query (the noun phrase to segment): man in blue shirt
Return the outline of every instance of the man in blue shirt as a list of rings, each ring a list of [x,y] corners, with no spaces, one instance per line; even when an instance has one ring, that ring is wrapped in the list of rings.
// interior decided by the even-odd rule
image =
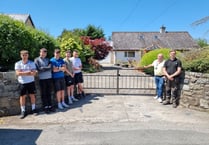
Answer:
[[[60,51],[59,49],[55,49],[54,53],[54,57],[50,59],[52,70],[52,77],[54,81],[54,85],[57,99],[58,105],[58,109],[63,110],[61,109],[68,108],[69,108],[69,104],[68,106],[65,102],[65,97],[64,92],[65,94],[65,82],[64,73],[66,68],[64,60],[61,58],[60,57]]]

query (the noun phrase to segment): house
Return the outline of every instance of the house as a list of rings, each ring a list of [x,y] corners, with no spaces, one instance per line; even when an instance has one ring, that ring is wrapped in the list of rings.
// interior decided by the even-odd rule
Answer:
[[[140,61],[142,55],[144,50],[151,50],[159,48],[167,48],[184,51],[182,50],[189,50],[199,48],[198,44],[195,42],[188,32],[184,31],[168,32],[166,31],[166,27],[162,26],[159,32],[113,32],[112,34],[113,48],[112,56],[113,54],[113,60],[112,60],[114,64],[124,62],[129,62],[127,61],[131,59],[131,60]]]
[[[35,26],[32,20],[30,15],[28,14],[5,14],[8,16],[14,19],[15,20],[21,21],[22,22],[29,26],[33,27],[34,29],[35,27]]]

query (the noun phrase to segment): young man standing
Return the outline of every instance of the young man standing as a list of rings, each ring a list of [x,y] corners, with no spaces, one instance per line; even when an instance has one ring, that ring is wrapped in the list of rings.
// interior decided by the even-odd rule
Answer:
[[[70,50],[69,50],[65,52],[66,58],[65,56],[64,61],[66,65],[65,76],[65,80],[67,88],[67,92],[68,96],[69,104],[72,104],[74,100],[75,101],[78,101],[78,99],[74,98],[74,73],[72,63],[70,60],[71,54]]]
[[[38,71],[39,80],[40,90],[42,100],[43,108],[46,114],[47,113],[53,112],[55,111],[53,107],[52,106],[51,96],[52,80],[51,66],[49,58],[47,58],[47,49],[45,48],[41,48],[40,51],[40,56],[38,57],[34,60],[36,67]]]
[[[65,63],[64,62],[62,58],[60,58],[60,51],[59,49],[55,49],[54,53],[54,57],[50,59],[51,64],[52,68],[52,78],[53,76],[55,90],[58,104],[58,109],[63,110],[61,109],[65,109],[62,107],[69,108],[69,104],[68,106],[65,102],[65,94],[64,96],[65,90],[65,85],[64,72],[66,69]]]
[[[75,85],[78,85],[78,91],[77,91],[78,93],[78,97],[81,98],[81,97],[85,98],[85,94],[84,93],[82,84],[83,82],[83,77],[81,69],[82,71],[82,63],[79,57],[78,58],[78,53],[75,49],[73,52],[73,57],[70,58],[71,62],[72,60],[74,74],[76,75],[74,77],[75,81]]]
[[[26,107],[25,109],[26,101],[26,95],[29,94],[31,103],[32,111],[32,112],[34,115],[38,115],[38,113],[36,109],[35,102],[36,104],[35,92],[36,88],[35,87],[35,79],[34,77],[36,74],[37,73],[35,64],[33,61],[29,60],[28,59],[29,55],[27,50],[22,50],[21,49],[20,54],[21,58],[23,59],[15,63],[15,68],[16,74],[18,77],[19,86],[20,96],[20,100],[21,114],[20,118],[22,119],[26,117]]]
[[[165,75],[167,80],[166,89],[166,100],[162,103],[165,105],[170,104],[170,100],[172,96],[173,109],[174,108],[176,108],[178,104],[178,99],[177,97],[179,88],[180,76],[181,71],[182,67],[182,64],[180,60],[176,58],[176,52],[175,50],[171,50],[170,53],[170,59],[167,60],[164,65],[163,70],[163,71]]]

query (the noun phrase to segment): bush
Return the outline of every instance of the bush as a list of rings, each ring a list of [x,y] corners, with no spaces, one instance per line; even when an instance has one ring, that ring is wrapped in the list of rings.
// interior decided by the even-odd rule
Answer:
[[[30,27],[21,22],[4,15],[0,15],[0,65],[1,67],[5,67],[5,66],[10,69],[14,69],[14,63],[20,59],[20,53],[19,55],[20,50],[24,49],[29,51],[30,55],[30,59],[34,59],[35,57],[39,56],[39,49],[43,47],[47,48],[50,56],[50,53],[51,55],[53,51],[56,46],[56,42],[54,38],[51,37],[47,34],[43,32]]]
[[[209,73],[209,49],[197,49],[199,50],[194,50],[187,52],[183,53],[180,57],[181,61],[182,61],[183,67],[186,71],[198,72],[205,73]]]
[[[150,51],[142,56],[142,58],[140,62],[140,66],[143,66],[147,65],[152,64],[153,61],[157,59],[157,55],[160,53],[162,53],[164,57],[165,60],[169,58],[169,53],[170,49],[166,48],[160,48],[162,49],[158,49]],[[154,74],[154,70],[152,66],[151,68],[148,68],[144,70],[145,73],[153,75]]]

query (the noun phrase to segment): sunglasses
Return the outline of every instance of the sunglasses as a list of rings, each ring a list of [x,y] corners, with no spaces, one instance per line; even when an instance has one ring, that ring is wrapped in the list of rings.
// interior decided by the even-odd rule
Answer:
[[[61,52],[59,51],[57,52],[55,53],[58,54]]]

